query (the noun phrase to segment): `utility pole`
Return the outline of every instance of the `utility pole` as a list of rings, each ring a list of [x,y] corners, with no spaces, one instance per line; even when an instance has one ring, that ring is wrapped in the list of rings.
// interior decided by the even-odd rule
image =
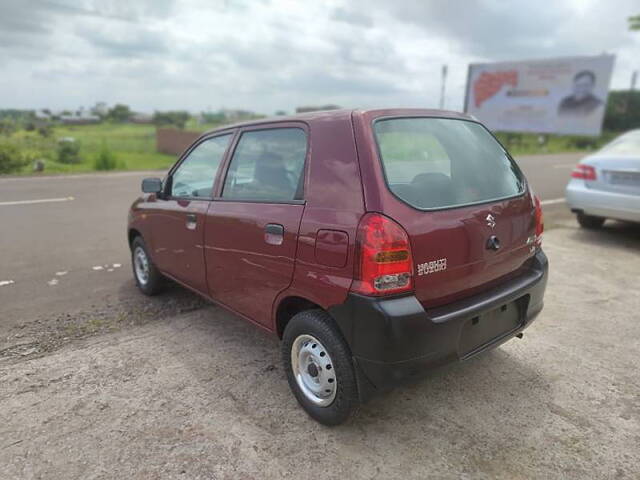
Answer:
[[[442,67],[441,80],[441,86],[440,105],[440,109],[444,109],[445,99],[446,80],[448,68],[446,64],[445,63]]]
[[[633,91],[635,90],[636,83],[638,74],[638,71],[637,70],[632,73],[631,82],[631,86],[630,90]]]

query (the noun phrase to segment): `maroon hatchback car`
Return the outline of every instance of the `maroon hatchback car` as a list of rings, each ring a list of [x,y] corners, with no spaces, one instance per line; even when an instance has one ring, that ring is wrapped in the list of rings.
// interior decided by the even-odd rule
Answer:
[[[343,422],[358,403],[399,383],[418,377],[433,366],[469,358],[520,334],[542,309],[549,263],[541,248],[543,227],[541,207],[515,162],[483,125],[463,114],[430,110],[398,109],[390,110],[343,110],[248,122],[208,132],[191,145],[164,178],[143,180],[143,195],[131,207],[128,230],[135,279],[142,292],[151,296],[160,290],[164,277],[172,279],[282,338],[283,364],[294,396],[311,417],[326,425]]]

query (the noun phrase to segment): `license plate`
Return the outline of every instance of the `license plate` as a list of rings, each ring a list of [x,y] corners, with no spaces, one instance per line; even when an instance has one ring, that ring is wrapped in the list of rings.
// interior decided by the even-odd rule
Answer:
[[[640,172],[609,172],[608,176],[609,178],[609,183],[617,185],[630,186],[640,186]]]
[[[461,358],[498,338],[518,328],[522,323],[522,314],[517,301],[504,304],[500,307],[475,317],[468,319],[463,326],[459,344],[459,351]]]

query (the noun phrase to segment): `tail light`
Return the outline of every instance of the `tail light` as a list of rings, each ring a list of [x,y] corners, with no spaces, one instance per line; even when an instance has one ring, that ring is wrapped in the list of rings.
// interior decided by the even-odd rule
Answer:
[[[399,224],[387,217],[376,213],[369,213],[364,216],[360,222],[357,233],[357,246],[356,269],[353,283],[351,289],[358,293],[375,296],[410,291],[412,287],[413,264],[408,235]]]
[[[536,238],[535,242],[536,246],[541,246],[542,242],[542,237],[544,230],[544,222],[542,209],[540,200],[538,196],[534,194],[535,214],[535,234]]]
[[[596,172],[595,168],[589,165],[582,164],[578,164],[571,173],[571,177],[574,178],[588,180],[592,180],[590,181],[596,180]]]

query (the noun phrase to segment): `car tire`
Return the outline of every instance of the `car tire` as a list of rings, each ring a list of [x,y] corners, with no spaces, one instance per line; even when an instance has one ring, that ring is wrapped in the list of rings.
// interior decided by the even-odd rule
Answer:
[[[163,277],[152,261],[145,243],[141,236],[137,236],[133,241],[131,245],[131,260],[134,277],[136,284],[140,291],[146,295],[151,296],[155,295],[161,291],[163,284]]]
[[[577,220],[579,224],[582,228],[591,229],[598,229],[602,227],[605,221],[605,218],[588,215],[581,213],[577,213]]]
[[[353,362],[349,348],[330,316],[322,310],[308,310],[296,314],[288,323],[283,334],[282,353],[284,367],[291,390],[299,403],[309,416],[320,423],[329,426],[337,425],[345,422],[358,406],[359,402]]]

